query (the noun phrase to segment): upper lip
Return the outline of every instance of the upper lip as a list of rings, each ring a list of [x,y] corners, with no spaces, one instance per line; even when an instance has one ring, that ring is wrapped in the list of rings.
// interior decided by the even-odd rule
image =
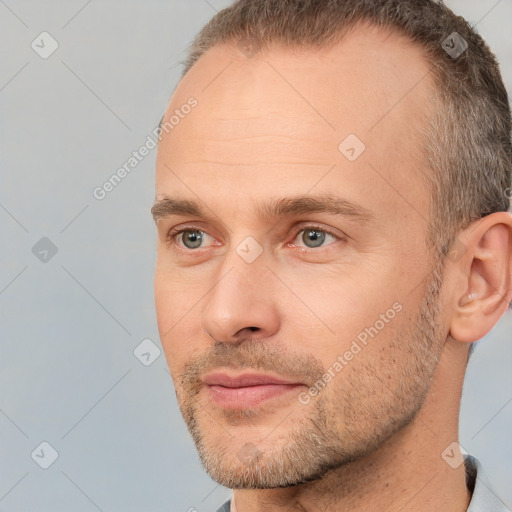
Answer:
[[[292,381],[265,374],[252,374],[247,373],[236,375],[231,375],[221,372],[213,372],[208,374],[203,378],[203,382],[208,385],[216,385],[231,388],[247,387],[261,385],[274,385],[278,384],[287,385],[296,385],[301,384],[296,381]]]

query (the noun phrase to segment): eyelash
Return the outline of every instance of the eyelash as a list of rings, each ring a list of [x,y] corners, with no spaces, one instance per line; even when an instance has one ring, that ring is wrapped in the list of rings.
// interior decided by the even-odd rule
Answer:
[[[198,227],[193,225],[182,227],[176,230],[172,230],[168,233],[167,240],[167,244],[169,248],[177,246],[176,240],[179,235],[185,232],[192,231],[197,231],[204,234],[210,235]],[[293,240],[295,240],[298,234],[304,231],[318,231],[330,235],[339,241],[343,239],[340,235],[336,234],[332,231],[323,227],[312,224],[303,226],[299,229],[294,231]],[[304,252],[317,252],[317,250],[328,246],[322,245],[317,248],[299,247]],[[202,248],[195,249],[179,248],[180,250],[188,252],[200,252]]]

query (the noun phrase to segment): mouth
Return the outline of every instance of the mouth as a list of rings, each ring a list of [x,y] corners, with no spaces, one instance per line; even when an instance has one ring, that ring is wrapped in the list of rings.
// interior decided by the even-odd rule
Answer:
[[[215,372],[206,375],[203,379],[208,394],[211,401],[222,408],[235,409],[248,409],[253,408],[265,402],[285,397],[292,392],[296,393],[299,388],[305,386],[305,384],[265,374],[257,374],[247,373],[235,375],[229,375],[223,372]]]

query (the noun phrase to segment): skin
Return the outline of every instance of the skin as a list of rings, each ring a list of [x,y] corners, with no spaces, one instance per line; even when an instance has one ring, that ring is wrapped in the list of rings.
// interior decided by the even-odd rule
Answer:
[[[465,512],[470,501],[462,465],[452,468],[441,455],[458,437],[458,414],[469,345],[484,336],[500,318],[512,296],[511,215],[497,212],[474,223],[456,237],[466,249],[457,261],[446,260],[438,275],[427,240],[430,200],[424,181],[419,127],[434,86],[419,50],[402,36],[364,25],[328,50],[272,48],[250,56],[234,45],[219,45],[209,50],[179,83],[164,118],[195,96],[199,105],[160,141],[157,158],[156,202],[170,196],[199,202],[208,215],[158,215],[158,248],[154,288],[159,331],[183,415],[207,470],[219,482],[233,488],[237,512],[270,511],[400,510]],[[285,394],[253,407],[230,409],[214,403],[202,378],[210,370],[220,370],[231,376],[251,370],[292,379],[302,384]],[[257,204],[271,198],[318,195],[332,192],[368,210],[370,221],[322,212],[271,218],[258,217]],[[397,302],[402,309],[306,404],[298,400],[367,327],[371,326]],[[337,148],[348,134],[356,134],[367,148],[355,161],[349,161]],[[175,228],[204,231],[201,249],[187,248],[182,235],[169,240],[169,232]],[[236,251],[249,236],[257,241],[263,252],[250,264]],[[311,224],[335,233],[316,248],[306,236]]]

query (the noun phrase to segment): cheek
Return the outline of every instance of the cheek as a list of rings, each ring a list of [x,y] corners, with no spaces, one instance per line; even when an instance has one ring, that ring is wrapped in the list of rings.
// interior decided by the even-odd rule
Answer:
[[[181,277],[176,270],[170,267],[165,262],[160,256],[157,262],[154,280],[154,294],[157,319],[161,335],[166,333],[183,317],[192,309],[194,303],[191,291],[192,283]]]
[[[157,320],[158,327],[161,339],[163,344],[165,338],[164,334],[172,327],[173,319],[175,315],[173,310],[175,303],[172,290],[161,273],[156,270],[154,282],[154,295]]]
[[[178,378],[183,371],[185,365],[195,355],[200,354],[204,346],[205,335],[201,328],[201,309],[204,305],[200,298],[204,297],[205,291],[191,283],[189,279],[182,279],[171,271],[157,266],[154,283],[154,293],[157,321],[160,338],[169,369],[173,378]]]
[[[294,293],[299,300],[293,298],[297,305],[287,316],[293,329],[301,324],[305,330],[304,340],[312,351],[328,366],[333,363],[337,356],[349,349],[352,341],[358,339],[365,341],[369,336],[366,330],[371,328],[373,334],[376,322],[379,334],[392,329],[397,313],[393,306],[397,301],[397,297],[392,288],[381,283],[378,274],[360,275],[355,269],[349,276],[343,272],[322,274],[317,271],[314,278],[303,273],[300,280],[295,279]],[[381,321],[381,315],[385,315],[385,319]]]
[[[187,311],[183,309],[183,301],[179,300],[180,295],[177,295],[176,286],[168,277],[157,270],[155,275],[154,290],[155,305],[157,322],[160,338],[167,362],[172,375],[183,365],[185,356],[184,352],[190,335],[190,330],[186,331],[186,326],[190,322],[187,318]]]

